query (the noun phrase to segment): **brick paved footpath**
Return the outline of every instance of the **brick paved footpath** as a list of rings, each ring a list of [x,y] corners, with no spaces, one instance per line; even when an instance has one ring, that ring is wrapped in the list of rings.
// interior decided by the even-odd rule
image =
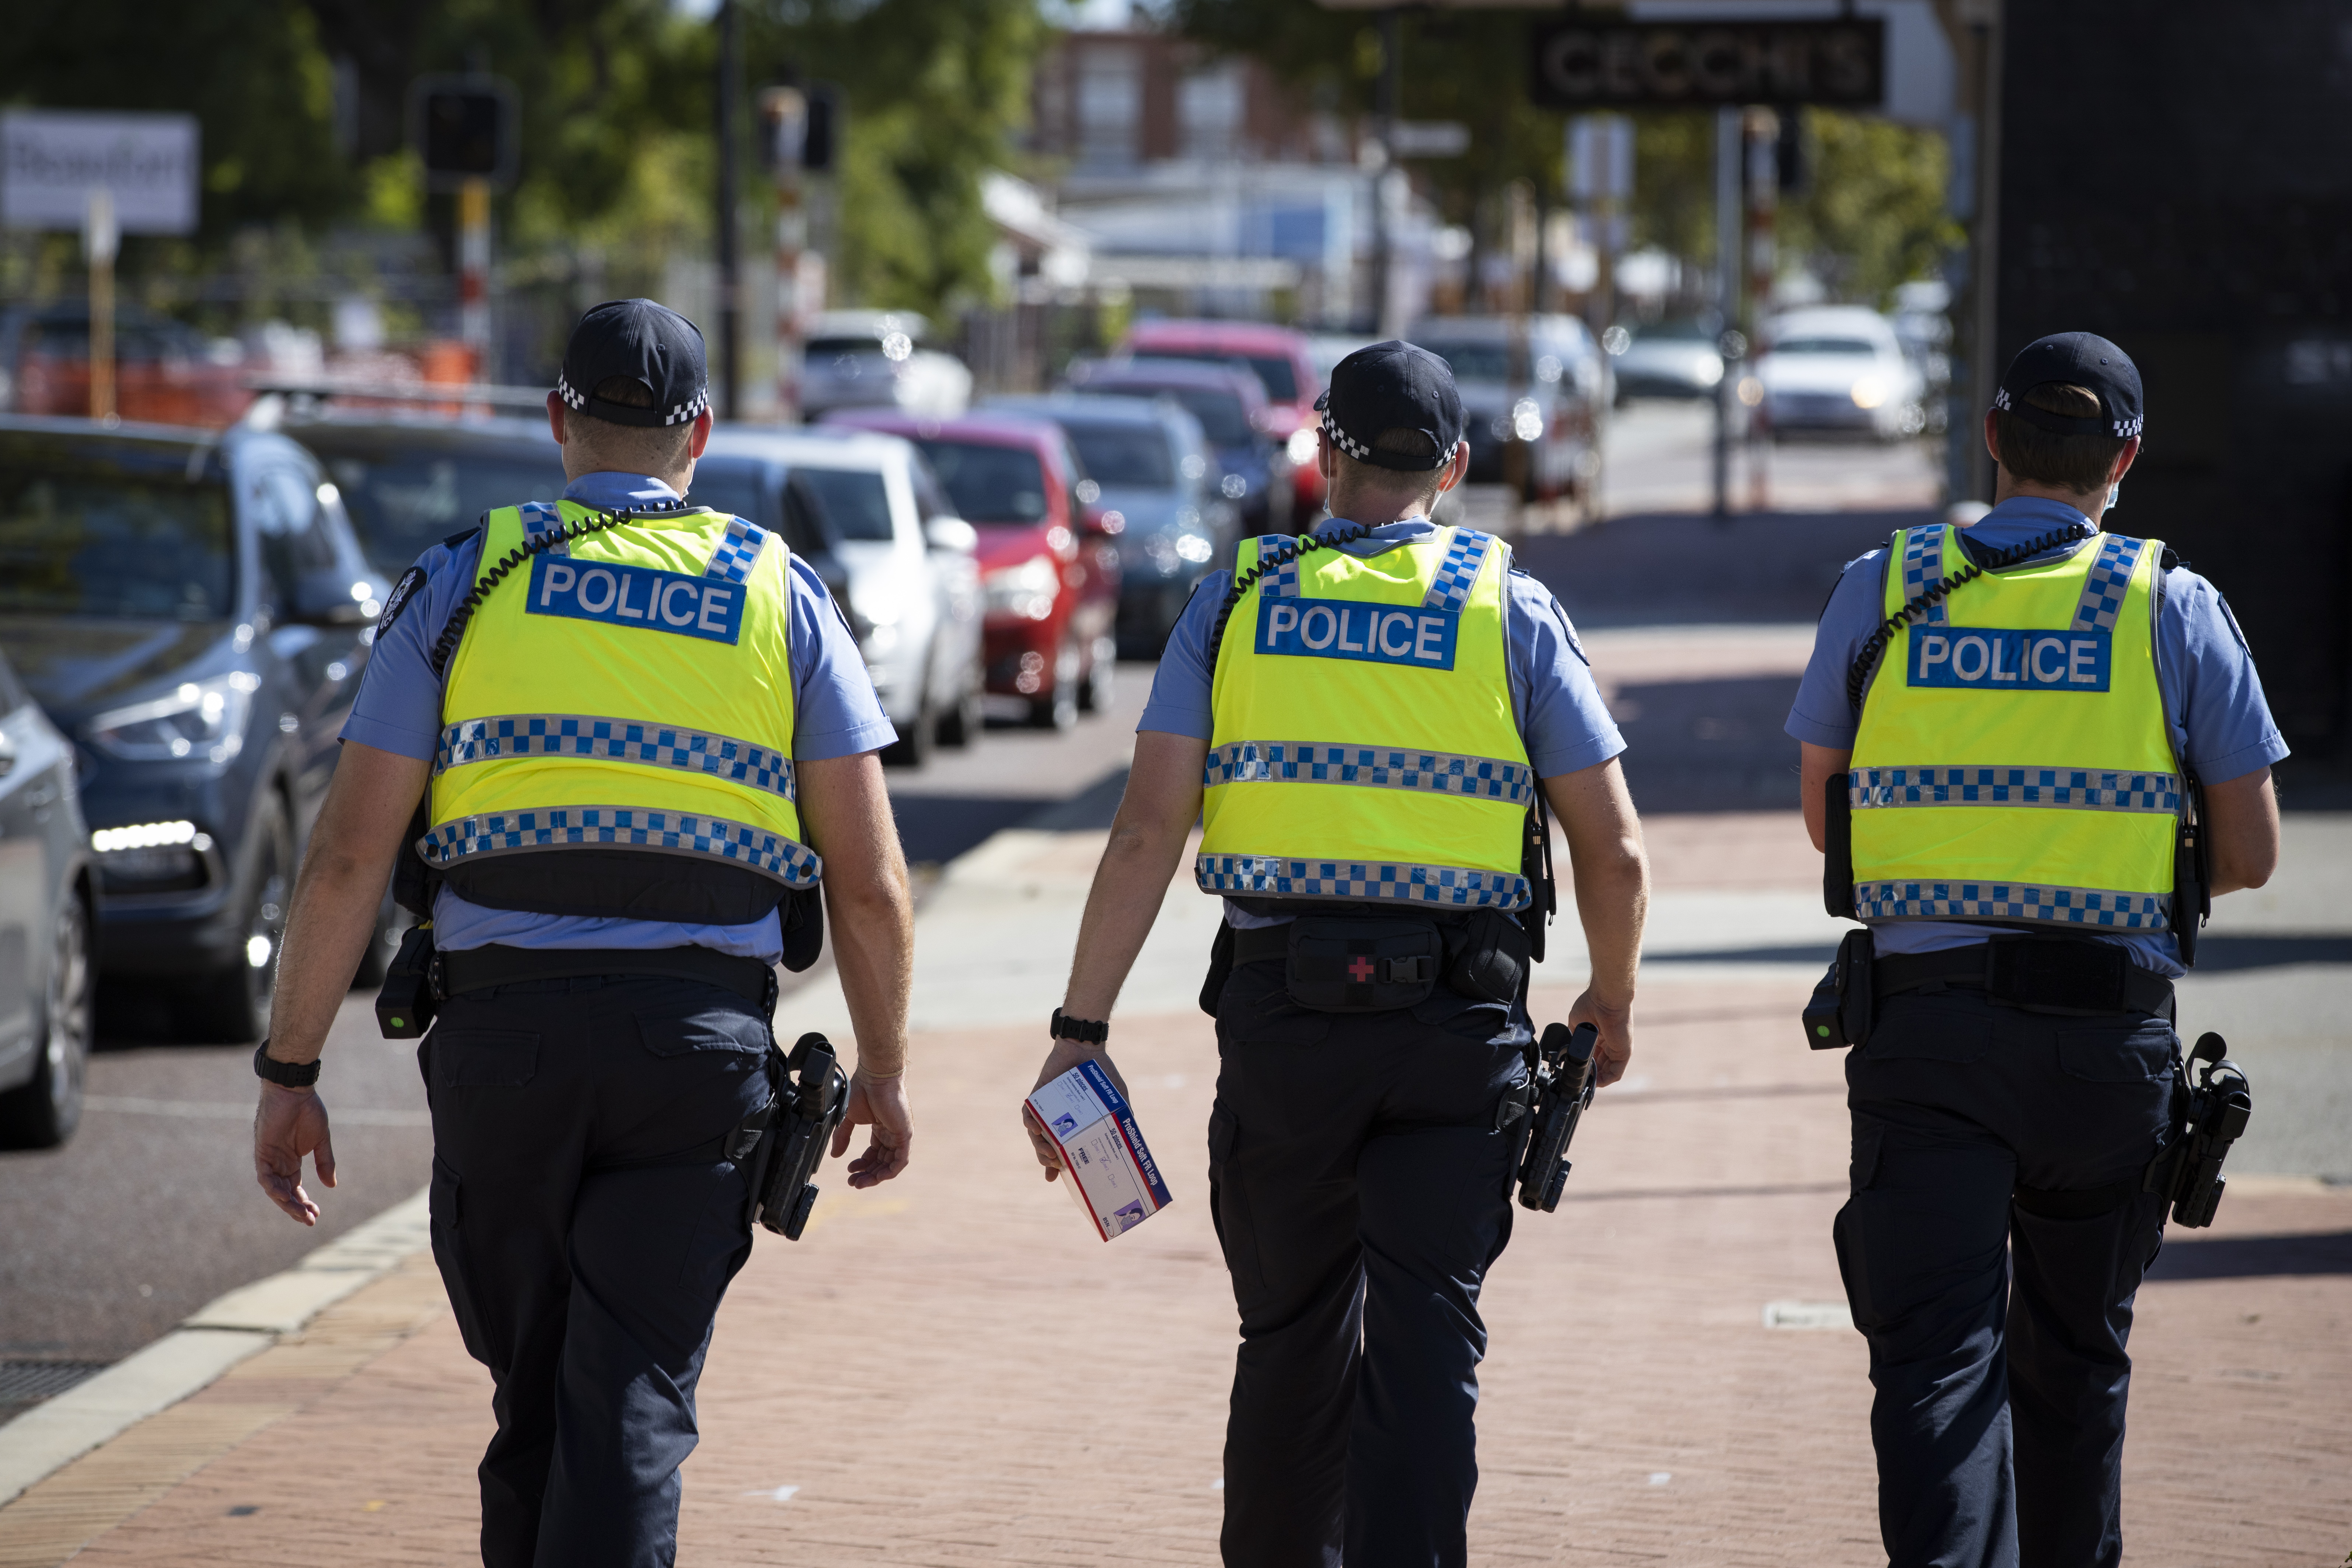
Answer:
[[[1209,1021],[1174,1010],[1119,1017],[1118,1057],[1178,1202],[1140,1229],[1105,1246],[1032,1164],[1014,1111],[1042,1050],[1035,1026],[927,1030],[916,1038],[918,1140],[909,1174],[868,1194],[830,1182],[804,1241],[762,1237],[726,1302],[702,1386],[703,1445],[688,1466],[680,1561],[695,1564],[1213,1563],[1220,1447],[1235,1321],[1206,1210],[1204,1131],[1216,1062]],[[1605,1092],[1580,1134],[1568,1200],[1553,1216],[1524,1215],[1485,1297],[1494,1348],[1486,1363],[1472,1560],[1478,1563],[1812,1565],[1878,1563],[1863,1342],[1850,1331],[1767,1330],[1767,1300],[1841,1301],[1828,1230],[1846,1177],[1841,1055],[1804,1051],[1792,1020],[1806,986],[1790,976],[1681,978],[1665,963],[1645,984],[1633,1087]],[[474,1561],[474,1465],[489,1431],[488,1375],[465,1357],[428,1259],[415,1259],[202,1393],[63,1470],[0,1513],[0,1564],[91,1563],[352,1565]],[[2352,1283],[2329,1258],[2352,1228],[2352,1194],[2279,1181],[2232,1188],[2215,1230],[2170,1241],[2177,1273],[2143,1289],[2126,1479],[2128,1563],[2336,1568],[2352,1547]],[[1539,990],[1537,1014],[1558,1016],[1570,994]],[[2304,1249],[2249,1238],[2318,1237]]]

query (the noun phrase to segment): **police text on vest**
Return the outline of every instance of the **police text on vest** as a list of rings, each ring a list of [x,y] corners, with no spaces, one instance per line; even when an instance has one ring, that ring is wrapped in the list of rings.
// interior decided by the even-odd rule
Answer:
[[[746,589],[743,584],[619,563],[590,563],[542,555],[534,560],[527,611],[531,614],[558,616],[736,644],[740,634]]]
[[[1908,686],[2006,691],[2017,690],[2103,692],[2109,690],[2112,634],[2105,630],[2042,631],[2003,628],[1914,627],[1910,631]]]
[[[1256,648],[1259,654],[1360,660],[1440,670],[1453,669],[1460,613],[1421,606],[1401,606],[1352,601],[1272,598],[1260,601]]]

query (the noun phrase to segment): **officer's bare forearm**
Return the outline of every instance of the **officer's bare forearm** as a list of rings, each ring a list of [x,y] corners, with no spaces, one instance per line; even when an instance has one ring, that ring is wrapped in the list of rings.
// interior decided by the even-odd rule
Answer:
[[[373,931],[386,882],[428,775],[429,763],[346,742],[315,825],[292,897],[271,1008],[271,1057],[298,1064],[317,1058]]]
[[[2205,786],[2204,812],[2211,879],[2210,893],[2215,896],[2265,885],[2275,869],[2280,853],[2280,822],[2270,767],[2265,766],[2241,777]]]
[[[850,757],[796,763],[798,805],[809,843],[822,858],[830,942],[858,1047],[857,1071],[869,1078],[892,1078],[904,1070],[913,948],[911,903],[905,864],[877,756],[866,753]]]
[[[1129,778],[1087,901],[1063,1007],[1071,1016],[1089,1019],[1108,1019],[1125,980],[1151,928],[1200,812],[1206,742],[1150,731],[1139,732]]]
[[[1633,1001],[1649,889],[1649,870],[1640,825],[1621,768],[1614,758],[1597,766],[1544,780],[1547,796],[1560,822],[1568,844],[1575,897],[1591,964],[1591,992],[1599,1002],[1614,1008],[1629,1007]]]

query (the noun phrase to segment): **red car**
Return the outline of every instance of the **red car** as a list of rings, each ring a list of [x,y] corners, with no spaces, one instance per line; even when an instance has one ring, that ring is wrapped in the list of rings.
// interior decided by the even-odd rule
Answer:
[[[1112,633],[1119,589],[1119,561],[1111,541],[1125,525],[1118,513],[1092,505],[1095,490],[1059,425],[1026,416],[979,414],[949,419],[928,418],[887,408],[859,408],[831,413],[824,423],[898,435],[920,447],[957,510],[980,535],[977,554],[984,599],[985,689],[991,695],[1021,700],[1030,724],[1066,729],[1081,711],[1108,707],[1117,658]]]
[[[1266,434],[1286,445],[1293,473],[1295,519],[1310,519],[1319,514],[1324,489],[1316,460],[1318,418],[1312,407],[1323,386],[1305,333],[1277,325],[1228,321],[1163,320],[1134,325],[1120,352],[1136,356],[1245,363],[1265,385],[1268,404]]]

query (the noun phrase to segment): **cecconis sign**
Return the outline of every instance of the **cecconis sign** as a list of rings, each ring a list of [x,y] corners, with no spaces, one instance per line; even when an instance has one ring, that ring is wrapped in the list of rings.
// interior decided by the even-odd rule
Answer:
[[[1829,20],[1687,21],[1648,23],[1571,19],[1540,22],[1532,30],[1530,100],[1538,106],[1557,109],[1819,104],[1853,108],[1877,108],[1885,93],[1885,22],[1875,16]]]
[[[0,111],[0,226],[35,229],[79,229],[90,210],[90,192],[103,189],[110,197],[115,226],[126,233],[186,234],[197,227],[198,126],[194,116],[176,114],[30,110]]]

